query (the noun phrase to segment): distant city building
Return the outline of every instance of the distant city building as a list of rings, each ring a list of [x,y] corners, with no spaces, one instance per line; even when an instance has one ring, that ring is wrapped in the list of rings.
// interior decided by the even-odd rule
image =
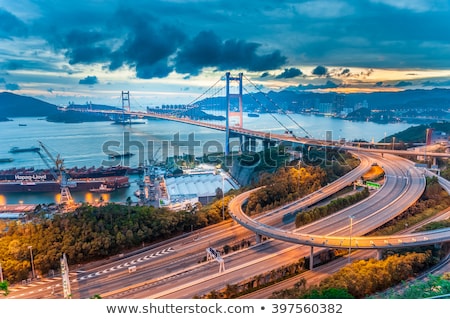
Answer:
[[[332,114],[333,112],[333,103],[320,103],[318,107],[318,109],[319,113],[328,114]]]
[[[345,95],[339,94],[334,97],[333,104],[333,108],[332,113],[336,114],[340,114],[343,110],[345,106]]]
[[[367,101],[368,100],[364,100],[362,103],[362,107],[365,108],[369,109],[369,105]]]
[[[359,110],[357,109],[365,108],[369,109],[369,102],[368,104],[367,100],[363,100],[362,102],[359,102],[354,105],[354,111]]]
[[[345,116],[350,113],[354,111],[355,110],[351,107],[347,107],[343,109],[341,113],[341,115]]]

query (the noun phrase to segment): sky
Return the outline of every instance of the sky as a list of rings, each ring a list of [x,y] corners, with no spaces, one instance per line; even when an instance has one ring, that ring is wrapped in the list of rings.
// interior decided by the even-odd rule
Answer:
[[[0,0],[0,90],[33,97],[59,105],[91,103],[119,106],[121,102],[121,91],[129,91],[131,104],[138,106],[191,103],[229,72],[236,75],[241,71],[250,82],[264,92],[284,90],[352,93],[357,92],[390,91],[423,88],[450,88],[450,0],[312,0],[308,1],[266,0],[111,0],[107,1],[95,0]]]

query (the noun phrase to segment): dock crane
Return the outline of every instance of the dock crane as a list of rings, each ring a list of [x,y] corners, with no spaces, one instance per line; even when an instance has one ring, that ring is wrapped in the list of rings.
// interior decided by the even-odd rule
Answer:
[[[69,187],[75,187],[77,182],[69,182],[64,166],[64,160],[60,156],[60,154],[57,155],[56,158],[52,155],[46,146],[40,141],[38,141],[39,145],[44,151],[49,159],[52,161],[53,165],[50,164],[48,159],[40,152],[37,152],[49,169],[51,173],[60,186],[61,195],[60,202],[61,205],[71,206],[74,202],[70,192]]]

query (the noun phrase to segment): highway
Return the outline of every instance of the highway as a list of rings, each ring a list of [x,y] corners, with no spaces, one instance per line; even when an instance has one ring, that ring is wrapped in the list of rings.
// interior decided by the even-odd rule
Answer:
[[[438,243],[450,241],[450,230],[444,229],[420,233],[389,236],[363,237],[367,232],[380,226],[393,218],[413,204],[421,195],[425,187],[425,179],[422,171],[414,167],[413,163],[395,156],[385,154],[383,158],[383,168],[386,174],[385,184],[379,191],[377,198],[383,199],[374,204],[370,198],[349,209],[344,210],[301,229],[294,231],[288,231],[272,227],[251,219],[250,217],[243,213],[242,207],[252,190],[239,195],[229,203],[230,213],[237,222],[256,233],[280,240],[298,244],[318,247],[345,248],[353,247],[361,249],[374,249],[411,247]],[[328,225],[333,225],[337,231],[331,236],[321,230],[328,229]],[[347,227],[349,223],[349,216],[352,216],[352,225],[354,237],[350,237]],[[289,207],[285,209],[285,213],[289,213],[293,210]],[[316,228],[315,224],[321,225],[325,228]]]
[[[73,298],[88,298],[98,293],[104,298],[190,298],[223,288],[227,284],[233,284],[275,268],[294,262],[303,257],[309,255],[309,246],[297,245],[306,243],[301,241],[293,245],[291,241],[270,240],[243,250],[223,256],[226,269],[223,273],[218,273],[219,265],[215,261],[200,262],[206,255],[205,250],[208,246],[220,249],[226,244],[230,245],[246,240],[254,240],[252,232],[236,223],[225,222],[220,225],[208,228],[173,241],[162,243],[138,254],[109,261],[102,265],[94,267],[86,266],[70,274]],[[246,220],[246,227],[254,222],[258,232],[263,231],[279,232],[286,237],[307,240],[306,245],[326,246],[328,239],[340,238],[344,241],[336,246],[345,247],[349,237],[349,215],[354,216],[353,234],[360,236],[390,219],[411,205],[422,194],[425,184],[423,175],[413,167],[411,162],[395,157],[360,153],[361,165],[343,178],[302,199],[295,205],[271,211],[252,220]],[[295,231],[282,228],[282,216],[288,211],[308,206],[319,200],[327,197],[349,184],[366,171],[374,161],[383,165],[387,176],[383,187],[363,202],[363,208],[356,204],[350,211],[344,211]],[[36,286],[31,286],[21,289],[14,289],[8,298],[61,298],[60,280],[56,279]],[[245,218],[235,211],[245,199],[245,195],[233,199],[233,219],[242,222]],[[352,240],[354,249],[364,243],[362,237],[357,237]],[[136,271],[128,274],[128,267],[136,265]],[[308,238],[301,237],[308,233]]]

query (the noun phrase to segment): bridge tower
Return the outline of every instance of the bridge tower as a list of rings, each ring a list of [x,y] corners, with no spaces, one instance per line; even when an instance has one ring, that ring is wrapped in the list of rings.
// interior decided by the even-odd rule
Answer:
[[[130,106],[129,91],[123,91],[121,92],[122,100],[122,109],[124,112],[126,111],[130,112]]]
[[[123,91],[121,92],[122,108],[122,118],[121,120],[122,124],[125,124],[125,112],[131,112],[130,105],[129,91]]]
[[[243,92],[242,82],[243,74],[239,72],[238,77],[234,77],[229,74],[231,73],[227,71],[226,76],[226,130],[225,151],[225,155],[228,155],[230,151],[229,147],[230,145],[230,124],[236,127],[243,128],[243,105],[242,90]],[[235,89],[231,93],[230,83],[237,83],[237,89],[236,85],[231,88]],[[234,118],[238,119],[237,123],[230,121]]]

